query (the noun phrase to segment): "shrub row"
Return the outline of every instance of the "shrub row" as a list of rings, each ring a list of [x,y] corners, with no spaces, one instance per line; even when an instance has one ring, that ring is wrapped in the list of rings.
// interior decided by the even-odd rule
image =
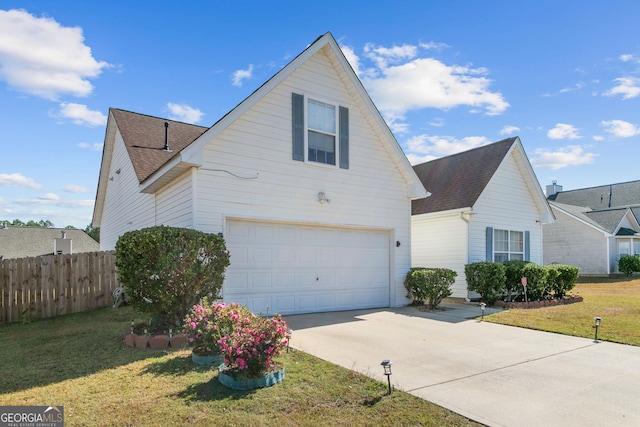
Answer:
[[[443,268],[431,268],[417,267],[411,269],[406,276],[404,284],[408,292],[407,297],[411,299],[413,305],[422,305],[426,303],[430,309],[434,309],[441,303],[444,298],[449,297],[452,293],[451,288],[457,275],[455,271]]]
[[[483,261],[465,265],[466,278],[469,290],[479,293],[487,303],[492,304],[499,299],[506,301],[525,300],[525,288],[520,282],[524,276],[527,280],[526,295],[527,299],[532,301],[546,299],[551,297],[562,298],[573,288],[578,277],[578,268],[574,266],[558,264],[553,264],[545,266],[541,266],[531,262],[521,261],[512,261],[500,262]]]

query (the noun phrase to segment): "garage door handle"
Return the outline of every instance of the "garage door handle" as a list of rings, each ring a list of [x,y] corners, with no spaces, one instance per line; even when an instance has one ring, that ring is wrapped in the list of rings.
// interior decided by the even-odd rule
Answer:
[[[319,281],[319,277],[317,273],[316,276],[316,281]]]

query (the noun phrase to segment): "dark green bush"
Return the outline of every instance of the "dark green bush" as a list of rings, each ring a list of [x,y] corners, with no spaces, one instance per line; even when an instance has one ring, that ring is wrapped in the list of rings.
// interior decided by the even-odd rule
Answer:
[[[411,299],[413,304],[427,304],[430,309],[436,308],[444,299],[452,294],[451,287],[455,281],[457,274],[455,271],[443,268],[413,268],[408,272],[404,282],[405,287],[409,293],[407,296]]]
[[[628,276],[632,276],[634,272],[640,272],[640,256],[636,255],[625,255],[619,258],[618,265],[618,270]]]
[[[126,288],[130,302],[137,310],[151,315],[155,322],[168,326],[177,325],[191,307],[204,296],[217,297],[223,283],[225,270],[229,263],[229,256],[223,239],[219,236],[189,229],[161,226],[126,232],[116,242],[116,264],[120,281]]]
[[[483,261],[465,265],[465,274],[469,290],[479,293],[488,304],[492,304],[505,293],[505,282],[506,278],[505,274],[506,268],[503,264],[489,261]]]
[[[546,268],[534,263],[529,263],[524,266],[522,273],[527,280],[527,300],[532,301],[537,301],[547,298],[549,291],[547,280],[548,274]],[[520,284],[520,288],[524,289],[524,287]]]
[[[578,267],[560,264],[551,264],[544,267],[547,269],[549,286],[551,291],[553,291],[555,298],[562,298],[574,287],[578,277]]]
[[[521,280],[524,275],[524,267],[530,262],[521,260],[502,261],[502,263],[505,267],[505,301],[511,301],[517,299],[524,293],[524,289],[521,284]]]

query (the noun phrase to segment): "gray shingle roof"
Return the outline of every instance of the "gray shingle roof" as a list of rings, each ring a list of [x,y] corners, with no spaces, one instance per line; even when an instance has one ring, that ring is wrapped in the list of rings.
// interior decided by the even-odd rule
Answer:
[[[640,205],[640,180],[600,186],[580,189],[558,192],[557,194],[549,196],[549,200],[555,201],[559,203],[577,206],[589,207],[593,209],[613,208],[627,206]]]
[[[27,227],[9,227],[5,228],[0,228],[0,255],[5,259],[40,256],[53,254],[54,246],[54,238],[62,238],[62,231],[66,232],[66,238],[72,240],[72,249],[73,253],[89,252],[100,251],[99,244],[83,231],[75,229],[45,228]]]
[[[588,207],[569,205],[551,201],[550,204],[578,218],[595,227],[612,234],[616,231],[616,229],[620,224],[628,208],[621,208],[597,210],[593,210]]]
[[[517,138],[513,137],[490,144],[414,166],[414,170],[423,184],[431,193],[430,197],[412,201],[412,215],[437,212],[473,206]]]

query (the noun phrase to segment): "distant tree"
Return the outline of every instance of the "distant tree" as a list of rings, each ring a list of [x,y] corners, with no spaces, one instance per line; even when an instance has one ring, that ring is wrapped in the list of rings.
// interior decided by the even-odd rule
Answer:
[[[92,224],[88,224],[84,230],[84,232],[94,239],[95,241],[99,243],[100,241],[100,228],[98,227],[93,227]]]
[[[26,223],[18,219],[12,221],[4,220],[0,221],[0,225],[4,226],[25,227],[53,228],[56,226],[49,220],[42,220],[38,221],[30,220]]]
[[[67,229],[75,229],[75,227],[71,225],[68,225],[64,228]]]

